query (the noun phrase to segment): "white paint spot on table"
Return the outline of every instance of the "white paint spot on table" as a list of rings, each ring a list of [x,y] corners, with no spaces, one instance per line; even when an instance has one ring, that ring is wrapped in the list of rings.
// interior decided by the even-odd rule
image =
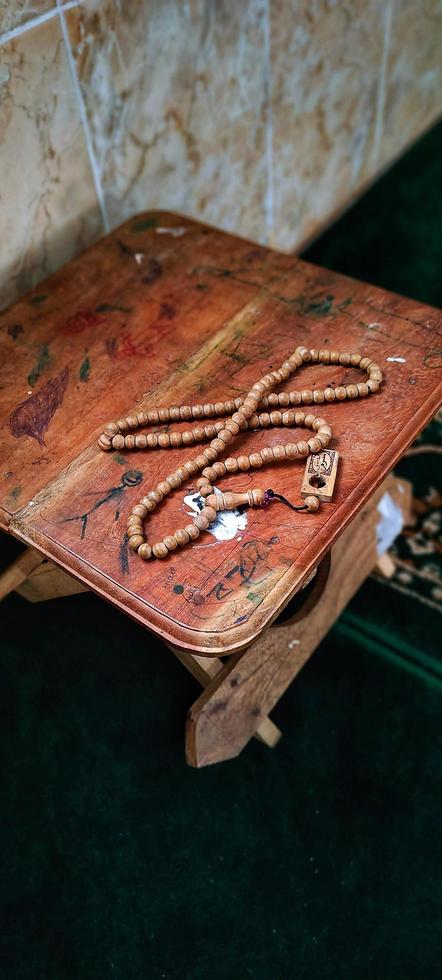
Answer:
[[[406,359],[402,357],[398,356],[390,356],[392,357],[388,357],[385,359],[389,362],[406,363]]]
[[[248,521],[246,512],[241,512],[237,509],[230,511],[223,511],[218,514],[217,518],[214,522],[206,531],[211,534],[219,541],[226,541],[234,538],[238,532],[246,529]],[[200,513],[205,503],[204,498],[198,492],[184,497],[184,504],[191,509],[188,511],[190,518]],[[214,487],[214,491],[217,495],[221,493],[218,488]]]

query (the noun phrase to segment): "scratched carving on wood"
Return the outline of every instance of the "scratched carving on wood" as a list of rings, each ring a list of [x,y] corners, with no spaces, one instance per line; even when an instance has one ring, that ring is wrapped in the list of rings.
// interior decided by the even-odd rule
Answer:
[[[8,421],[0,486],[5,524],[15,510],[14,532],[61,562],[135,617],[180,646],[216,653],[231,650],[252,640],[294,592],[439,405],[441,314],[412,302],[237,240],[180,218],[161,215],[161,226],[185,226],[185,236],[156,235],[153,225],[134,233],[132,221],[45,284],[39,304],[24,300],[2,318],[1,342],[11,371],[0,396],[4,416]],[[242,394],[258,376],[274,368],[299,344],[365,353],[379,363],[386,379],[379,397],[321,406],[321,414],[331,422],[340,464],[333,500],[307,519],[282,506],[249,511],[247,528],[232,540],[220,541],[206,534],[177,554],[148,566],[127,549],[126,517],[135,500],[188,457],[188,449],[103,454],[94,443],[105,422],[141,407],[201,402],[204,391],[210,401]],[[46,432],[45,465],[33,465],[42,454],[37,438],[11,436],[8,417],[26,393],[27,378],[44,343],[50,349],[53,378],[68,366],[71,380]],[[197,490],[190,479],[152,515],[152,533],[157,540],[189,520],[183,497]],[[338,365],[309,365],[300,370],[295,386],[315,389],[360,381],[360,372]],[[268,484],[298,503],[304,462],[274,466]],[[82,308],[98,312],[103,321],[78,333],[60,334],[60,326],[78,311],[78,294],[72,283],[80,276],[83,284]],[[149,338],[150,326],[161,321],[172,329],[147,358],[133,355],[122,343],[123,331],[132,338],[137,351]],[[276,429],[241,435],[237,453],[282,441],[283,432]],[[249,472],[222,479],[220,490],[249,490],[257,478]],[[160,262],[163,274],[146,283],[135,251]],[[78,373],[86,355],[91,366],[86,381]],[[138,473],[136,485],[126,484],[123,475],[132,470]],[[167,318],[164,304],[170,304],[177,315]],[[7,327],[24,326],[15,339]],[[21,494],[15,500],[10,491],[20,484]],[[45,367],[36,390],[44,388]],[[302,436],[290,429],[287,440]],[[259,484],[267,480],[262,467]]]

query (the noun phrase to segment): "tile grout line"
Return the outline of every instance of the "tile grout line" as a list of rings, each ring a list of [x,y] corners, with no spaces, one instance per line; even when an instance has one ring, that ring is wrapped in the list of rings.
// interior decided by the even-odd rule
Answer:
[[[272,92],[271,47],[271,33],[269,0],[263,0],[263,26],[264,56],[263,60],[264,70],[264,93],[266,108],[266,122],[265,145],[267,179],[265,201],[265,214],[267,245],[272,246],[274,219],[273,172],[273,125]]]
[[[0,46],[30,30],[52,19],[58,15],[59,11],[59,7],[55,7],[50,10],[1,35],[0,36]],[[61,10],[68,10],[82,5],[85,0],[70,0],[62,6]]]
[[[96,194],[105,233],[109,232],[110,228],[104,196],[98,167],[92,140],[92,138],[84,100],[77,73],[69,36],[64,15],[67,6],[61,4],[60,0],[57,0],[57,9],[59,16],[62,34],[67,54],[68,61],[77,102],[87,151],[95,187]]]
[[[393,15],[393,10],[394,0],[388,0],[385,10],[383,46],[379,73],[378,94],[376,106],[375,127],[372,156],[374,165],[378,164],[380,155],[382,134],[384,121],[385,95],[388,56],[390,47]]]

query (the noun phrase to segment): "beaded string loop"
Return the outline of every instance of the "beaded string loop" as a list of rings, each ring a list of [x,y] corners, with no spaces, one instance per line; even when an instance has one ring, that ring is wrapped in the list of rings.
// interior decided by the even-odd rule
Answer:
[[[214,494],[213,482],[228,473],[260,468],[264,464],[307,456],[327,448],[333,433],[325,419],[293,408],[299,405],[320,404],[367,396],[378,391],[383,379],[379,366],[368,357],[337,351],[309,349],[299,346],[278,370],[268,373],[253,385],[246,397],[194,406],[186,405],[140,411],[107,425],[97,441],[103,451],[180,447],[211,440],[201,454],[187,461],[161,481],[130,511],[127,526],[130,547],[146,560],[152,557],[160,558],[195,539],[212,524],[220,510],[234,509],[240,505],[263,506],[272,498],[259,488],[243,493]],[[206,500],[204,508],[189,524],[150,547],[144,534],[143,521],[170,492],[180,486],[200,470],[203,476],[196,481],[199,492]],[[367,380],[360,383],[278,394],[270,389],[286,380],[303,364],[308,362],[349,366],[368,372]],[[223,462],[217,458],[242,431],[279,426],[303,426],[313,431],[313,438],[265,448],[248,456],[229,457]],[[197,426],[184,432],[133,434],[133,430],[146,425],[186,420],[211,418],[228,415],[227,419],[211,424]],[[318,510],[319,502],[316,496],[306,498],[305,505],[308,511]]]

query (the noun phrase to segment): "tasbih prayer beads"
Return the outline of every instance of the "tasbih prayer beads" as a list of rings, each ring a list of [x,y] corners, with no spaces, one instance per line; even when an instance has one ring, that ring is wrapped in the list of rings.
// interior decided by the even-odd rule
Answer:
[[[161,558],[194,540],[215,521],[219,512],[245,505],[262,507],[276,499],[289,503],[278,494],[258,488],[242,493],[215,493],[213,483],[228,473],[245,472],[270,463],[306,457],[327,448],[333,432],[324,418],[292,408],[300,405],[321,404],[367,396],[379,390],[383,377],[380,367],[368,357],[337,351],[309,349],[300,346],[278,369],[267,374],[255,383],[244,399],[240,398],[193,406],[187,405],[141,411],[107,424],[97,443],[102,450],[171,448],[212,440],[201,454],[189,460],[172,472],[134,506],[128,518],[127,529],[130,547],[146,560],[152,557]],[[148,543],[143,530],[143,522],[172,490],[178,488],[201,470],[203,475],[196,481],[199,492],[205,500],[205,506],[192,522],[152,545]],[[287,380],[304,362],[352,366],[367,372],[367,380],[360,383],[276,394],[271,388]],[[222,461],[217,458],[242,431],[281,426],[304,427],[313,431],[312,438],[264,448],[249,455],[232,456]],[[217,417],[222,415],[230,417],[214,424],[200,425],[182,432],[140,434],[134,435],[133,430],[146,425]],[[294,510],[316,511],[319,506],[318,498],[311,494],[300,508],[290,505]]]

